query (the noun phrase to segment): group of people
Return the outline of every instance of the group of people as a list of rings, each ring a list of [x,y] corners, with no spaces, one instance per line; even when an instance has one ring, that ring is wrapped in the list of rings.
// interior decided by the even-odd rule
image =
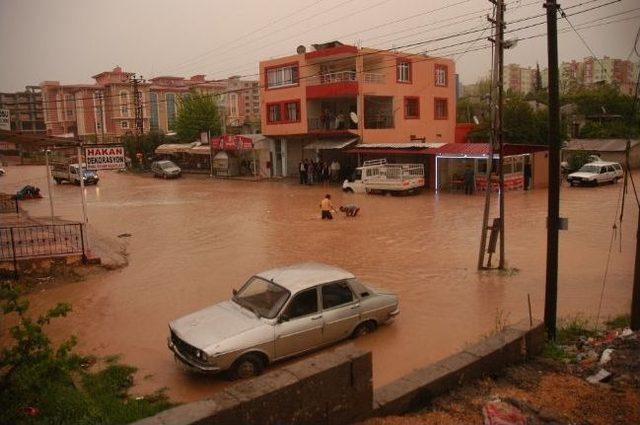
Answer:
[[[332,203],[330,194],[326,194],[324,198],[322,199],[320,204],[321,212],[321,216],[322,220],[333,220],[333,213],[336,213],[335,208]],[[340,211],[345,213],[345,217],[356,217],[360,209],[357,205],[353,204],[349,204],[338,207]]]
[[[316,161],[305,159],[299,163],[299,180],[300,184],[306,184],[310,185],[319,183],[338,182],[340,177],[341,164],[336,160],[332,161],[330,164],[323,161]]]

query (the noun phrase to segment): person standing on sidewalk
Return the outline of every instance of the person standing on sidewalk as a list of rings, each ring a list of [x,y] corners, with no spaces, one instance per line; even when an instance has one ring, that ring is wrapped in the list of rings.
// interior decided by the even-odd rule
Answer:
[[[321,217],[324,221],[325,219],[329,220],[333,220],[332,212],[336,210],[335,209],[331,201],[331,196],[330,194],[326,194],[324,198],[322,200],[320,204],[321,210]]]
[[[301,160],[299,164],[299,183],[302,184],[306,184],[306,166],[305,161],[303,161]]]

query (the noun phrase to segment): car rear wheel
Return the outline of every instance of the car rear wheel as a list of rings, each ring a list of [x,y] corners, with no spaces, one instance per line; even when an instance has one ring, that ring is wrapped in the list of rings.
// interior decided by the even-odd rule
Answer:
[[[343,191],[347,193],[354,193],[354,190],[351,188],[345,188]]]
[[[260,374],[265,366],[263,359],[256,354],[249,353],[251,354],[246,354],[237,359],[230,370],[230,378],[234,380],[251,378]]]
[[[376,329],[376,324],[373,320],[369,320],[358,325],[353,332],[352,335],[353,338],[357,338],[363,336],[372,332]]]

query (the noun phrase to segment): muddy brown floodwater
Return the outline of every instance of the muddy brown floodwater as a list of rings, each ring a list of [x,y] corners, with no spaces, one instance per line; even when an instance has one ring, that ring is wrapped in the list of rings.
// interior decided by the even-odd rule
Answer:
[[[302,187],[292,183],[221,181],[195,175],[172,181],[103,171],[99,185],[86,188],[90,226],[95,232],[112,237],[128,232],[129,267],[90,277],[82,282],[53,286],[29,296],[36,312],[63,300],[73,305],[73,314],[52,324],[51,331],[54,336],[78,335],[79,351],[96,355],[121,354],[123,361],[139,368],[135,392],[146,392],[165,386],[173,400],[184,401],[200,399],[228,384],[222,378],[195,376],[179,370],[165,344],[170,320],[225,299],[252,274],[265,269],[305,261],[318,261],[344,267],[366,282],[395,291],[400,297],[401,314],[395,322],[355,342],[358,346],[373,351],[374,385],[378,387],[416,368],[435,361],[492,331],[497,322],[512,322],[527,317],[527,294],[531,295],[534,316],[543,316],[546,243],[546,191],[507,193],[506,240],[508,266],[519,270],[512,273],[477,273],[476,265],[484,196],[425,193],[411,198],[345,194],[335,187]],[[560,233],[559,314],[594,316],[598,308],[604,271],[621,184],[592,188],[562,188],[561,215],[569,218],[569,230]],[[629,197],[625,218],[614,244],[602,307],[602,318],[628,311],[631,294],[637,209]],[[43,167],[8,167],[8,174],[0,180],[0,191],[14,191],[26,183],[39,186],[46,198],[22,203],[33,216],[47,216],[49,205]],[[69,185],[53,186],[56,215],[66,219],[80,219],[79,187]],[[362,209],[355,220],[340,216],[331,222],[320,221],[318,205],[325,192],[331,193],[335,204],[355,201]]]

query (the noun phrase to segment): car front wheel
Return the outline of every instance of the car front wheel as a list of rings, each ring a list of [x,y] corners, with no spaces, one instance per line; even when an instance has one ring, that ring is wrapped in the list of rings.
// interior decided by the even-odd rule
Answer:
[[[251,378],[260,374],[265,366],[263,361],[257,354],[245,354],[236,360],[230,370],[230,378],[234,380]]]
[[[357,338],[365,335],[370,333],[374,331],[376,327],[376,323],[370,320],[369,320],[358,325],[354,330],[352,334],[352,338]]]

